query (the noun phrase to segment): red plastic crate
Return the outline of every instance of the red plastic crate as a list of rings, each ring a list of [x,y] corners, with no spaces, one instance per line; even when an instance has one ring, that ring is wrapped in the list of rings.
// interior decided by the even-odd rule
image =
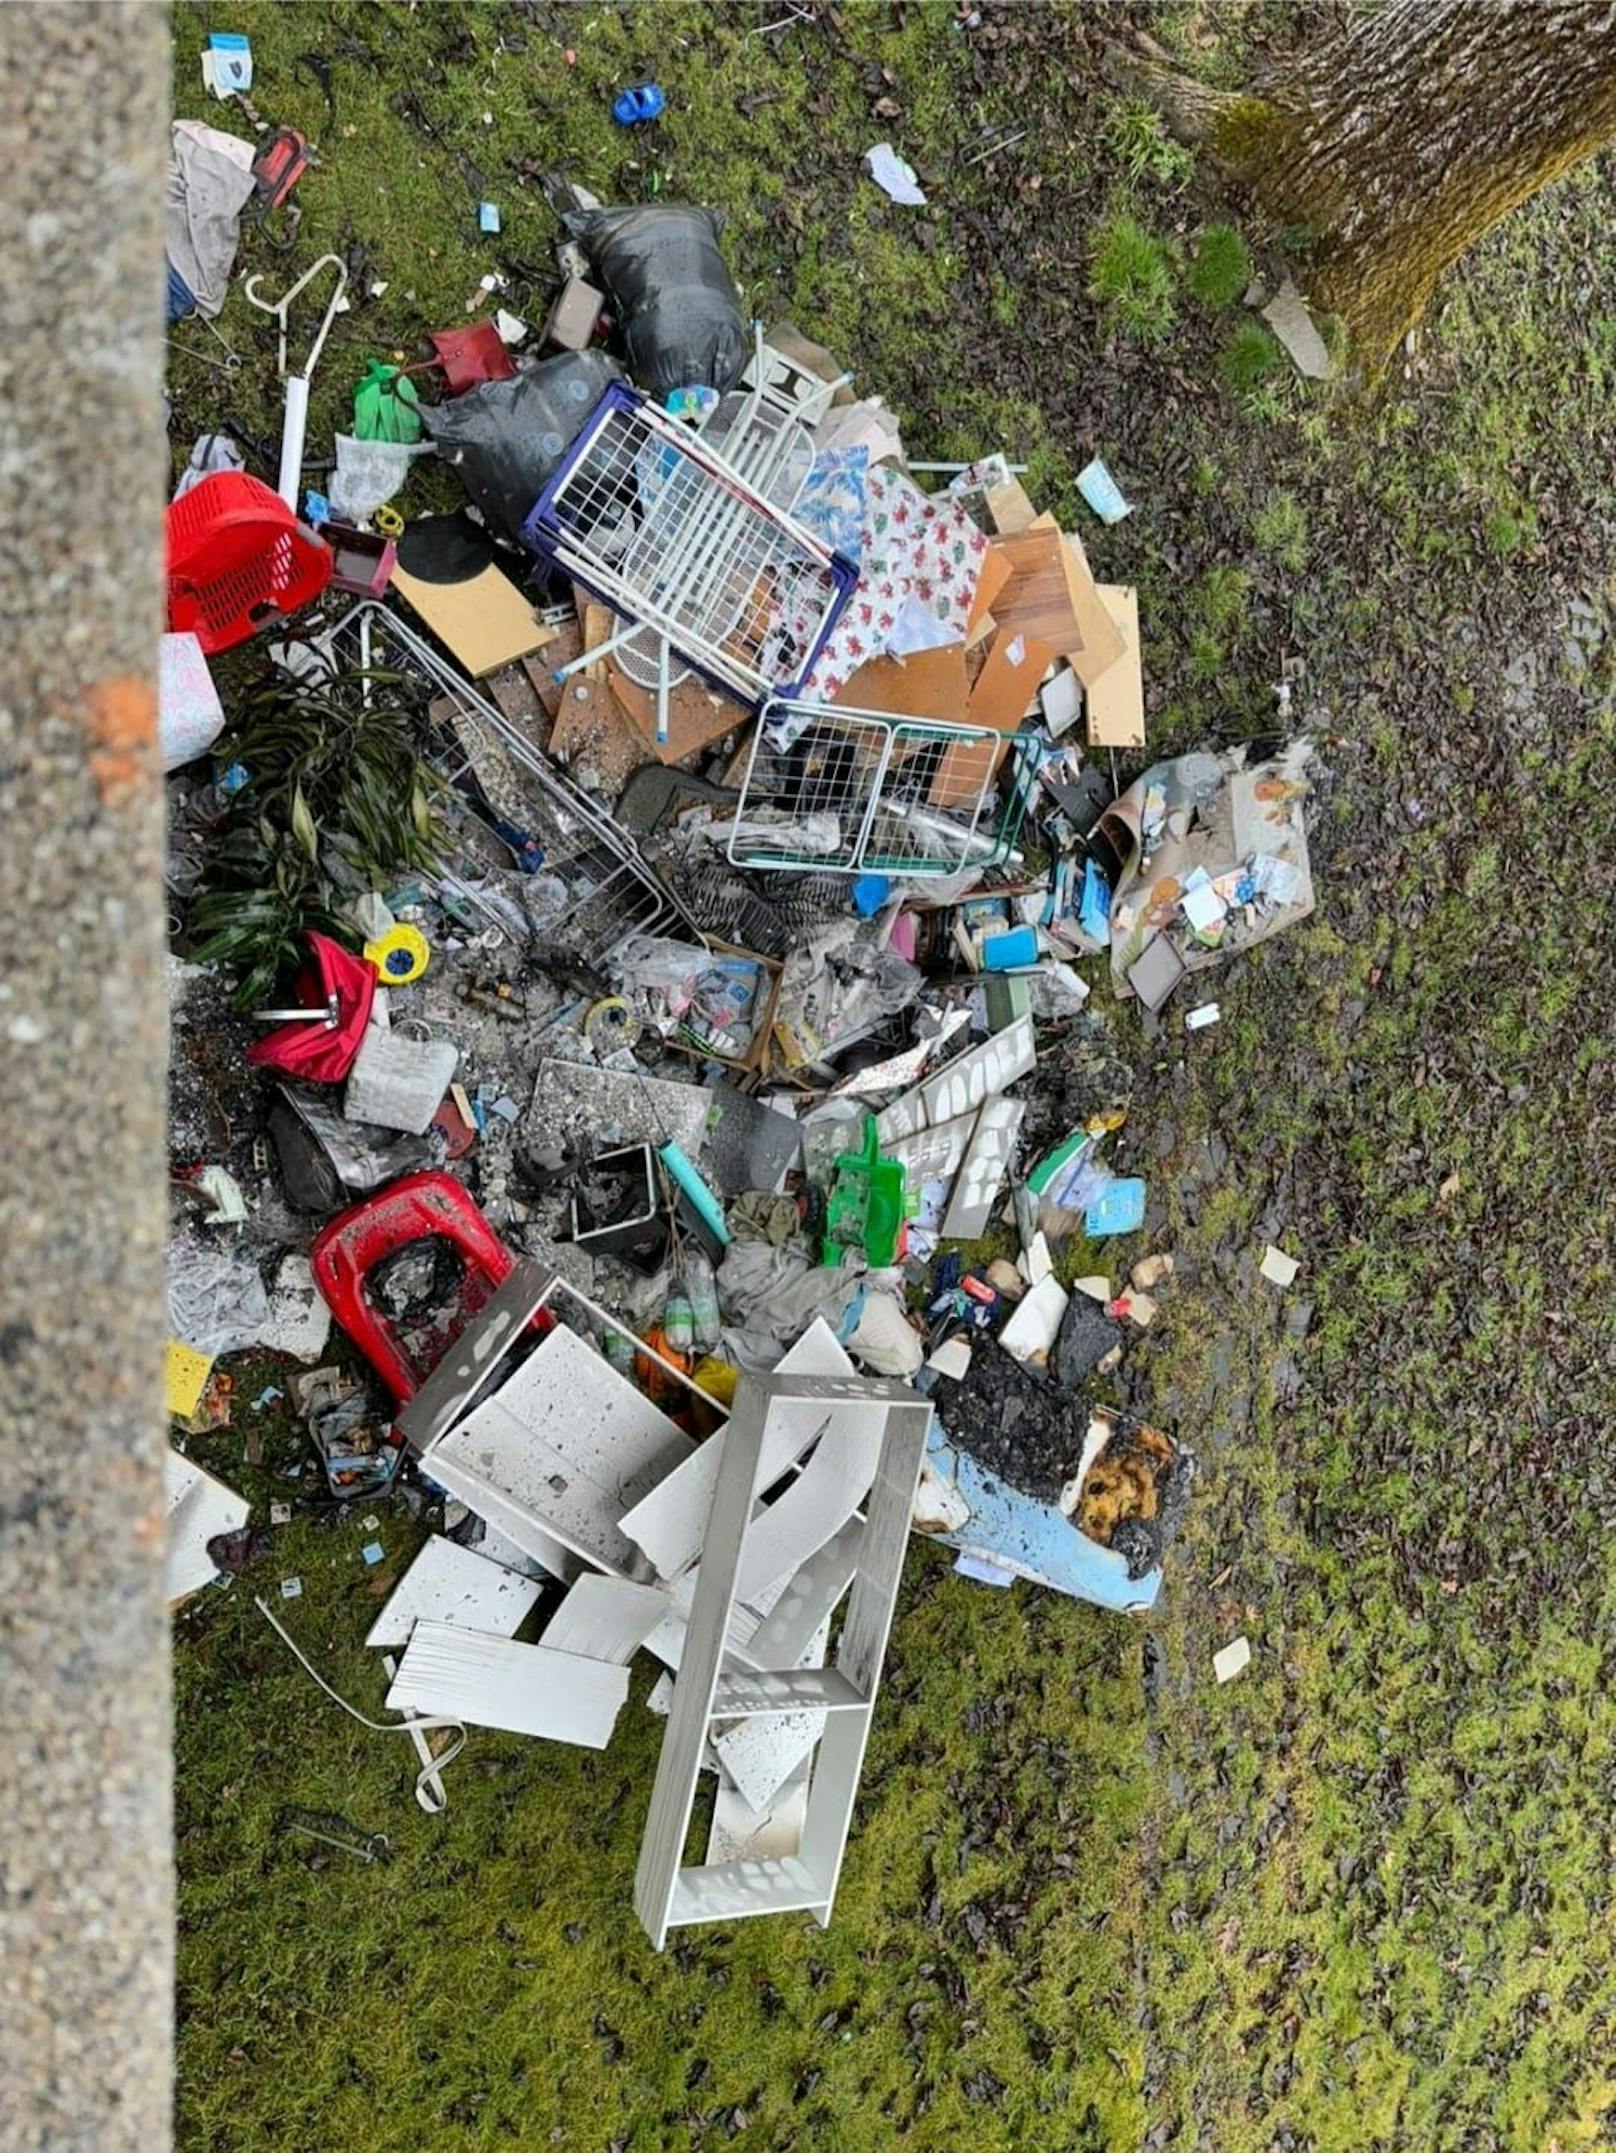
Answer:
[[[206,655],[222,652],[283,621],[315,600],[329,583],[334,563],[330,549],[297,521],[290,509],[268,486],[242,472],[220,472],[206,478],[170,505],[167,518],[168,622],[171,632],[193,631]]]

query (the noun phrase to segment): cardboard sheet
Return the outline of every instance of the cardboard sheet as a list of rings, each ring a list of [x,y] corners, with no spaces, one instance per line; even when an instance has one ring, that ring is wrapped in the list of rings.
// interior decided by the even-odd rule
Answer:
[[[539,622],[529,601],[510,578],[491,565],[464,581],[445,583],[424,581],[395,565],[390,587],[404,598],[468,674],[477,679],[540,648],[554,637],[556,631]]]

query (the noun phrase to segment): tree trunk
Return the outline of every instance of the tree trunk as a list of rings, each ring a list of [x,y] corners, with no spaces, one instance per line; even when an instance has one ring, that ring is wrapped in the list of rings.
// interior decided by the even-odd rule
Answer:
[[[1249,94],[1210,91],[1154,65],[1120,56],[1124,71],[1158,100],[1174,129],[1199,143],[1275,223],[1299,234],[1308,248],[1308,295],[1345,324],[1356,369],[1370,379],[1382,371],[1405,331],[1420,317],[1437,276],[1496,220],[1616,134],[1616,0],[1392,0]]]

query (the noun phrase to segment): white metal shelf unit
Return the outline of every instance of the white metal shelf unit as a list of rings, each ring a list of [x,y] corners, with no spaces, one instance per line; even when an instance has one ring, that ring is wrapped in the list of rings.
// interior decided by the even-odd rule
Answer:
[[[777,1374],[742,1378],[728,1425],[636,1878],[635,1910],[658,1950],[670,1927],[800,1909],[829,1924],[901,1575],[931,1407],[908,1386],[896,1382]],[[802,1402],[854,1408],[879,1422],[879,1440],[851,1592],[831,1667],[736,1669],[725,1666],[726,1636],[747,1554],[770,1420]],[[797,1853],[776,1858],[689,1865],[683,1860],[704,1751],[716,1724],[806,1708],[825,1714],[824,1731],[812,1762],[804,1823]],[[858,1448],[857,1433],[831,1424],[822,1440]],[[784,1595],[818,1590],[806,1563]]]

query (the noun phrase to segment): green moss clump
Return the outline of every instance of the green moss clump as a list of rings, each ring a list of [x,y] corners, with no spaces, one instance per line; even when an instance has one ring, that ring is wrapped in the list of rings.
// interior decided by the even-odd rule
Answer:
[[[1279,360],[1279,346],[1269,330],[1254,322],[1248,322],[1236,329],[1223,345],[1217,360],[1218,378],[1234,394],[1246,394],[1254,390],[1272,374]]]
[[[1173,263],[1168,244],[1125,211],[1115,211],[1103,220],[1094,239],[1089,294],[1103,305],[1111,323],[1124,333],[1148,342],[1162,337],[1171,325],[1175,316]]]
[[[1207,227],[1201,236],[1187,278],[1190,291],[1196,299],[1207,306],[1221,308],[1233,303],[1247,286],[1250,274],[1249,255],[1240,233],[1230,224],[1218,223]]]

